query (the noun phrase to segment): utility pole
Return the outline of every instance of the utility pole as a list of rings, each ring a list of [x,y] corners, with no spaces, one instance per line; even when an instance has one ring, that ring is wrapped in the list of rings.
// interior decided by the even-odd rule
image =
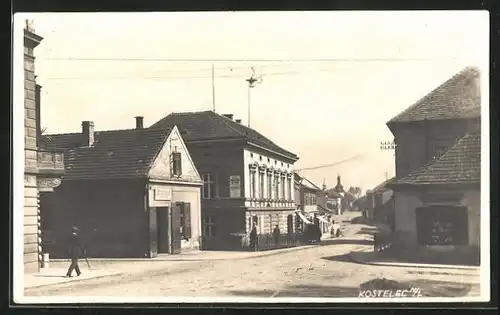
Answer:
[[[215,73],[214,64],[212,64],[212,96],[213,108],[214,113],[215,111]]]
[[[380,142],[380,150],[385,151],[394,151],[393,156],[395,156],[395,151],[397,147],[397,145],[394,138],[394,140],[392,141],[386,141]],[[388,172],[385,172],[385,176],[386,182],[388,179]]]
[[[255,76],[255,71],[253,67],[251,67],[252,73],[251,77],[248,79],[245,80],[248,82],[248,103],[247,107],[248,111],[248,127],[250,127],[251,113],[251,88],[254,88],[257,82],[258,84],[262,83],[262,76],[256,77]]]

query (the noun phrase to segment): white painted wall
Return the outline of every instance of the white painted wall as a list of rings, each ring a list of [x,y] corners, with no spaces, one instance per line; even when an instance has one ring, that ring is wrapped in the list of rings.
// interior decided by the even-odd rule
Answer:
[[[412,192],[405,191],[403,192],[395,192],[395,229],[398,236],[398,242],[410,244],[417,244],[416,229],[416,214],[415,209],[423,205],[421,200],[419,194]]]
[[[190,203],[191,211],[191,237],[189,241],[183,240],[181,242],[181,249],[199,249],[199,241],[201,234],[201,198],[200,191],[198,187],[178,187],[180,186],[172,188],[172,202],[186,202]]]
[[[201,178],[182,138],[176,126],[174,127],[167,139],[162,149],[154,161],[148,174],[150,178],[161,179],[190,182],[201,182]],[[182,175],[180,178],[172,178],[170,171],[170,154],[175,151],[181,153]]]
[[[468,210],[469,244],[479,246],[480,244],[480,212],[481,208],[480,195],[480,190],[470,190],[466,191],[462,200],[462,205],[469,207]]]

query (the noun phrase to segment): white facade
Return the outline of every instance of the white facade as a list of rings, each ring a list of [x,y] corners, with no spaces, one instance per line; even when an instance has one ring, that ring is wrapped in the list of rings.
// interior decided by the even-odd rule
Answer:
[[[294,167],[292,163],[270,157],[260,153],[245,149],[244,154],[244,198],[251,200],[286,201],[294,203],[294,181],[293,177],[294,171]]]

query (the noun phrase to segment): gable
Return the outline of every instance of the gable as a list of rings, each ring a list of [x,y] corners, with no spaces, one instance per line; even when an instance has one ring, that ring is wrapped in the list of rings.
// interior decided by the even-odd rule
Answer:
[[[177,127],[174,127],[169,135],[162,148],[159,152],[154,160],[148,173],[148,178],[173,181],[186,182],[201,182],[200,176],[183,140]],[[171,152],[181,152],[182,175],[179,177],[173,177],[171,173]]]

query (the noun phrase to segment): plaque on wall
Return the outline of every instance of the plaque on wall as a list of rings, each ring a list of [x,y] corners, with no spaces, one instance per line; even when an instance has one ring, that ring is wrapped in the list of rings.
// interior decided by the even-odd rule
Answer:
[[[229,177],[229,182],[230,198],[240,198],[241,196],[241,179],[239,175],[233,175]]]
[[[159,201],[167,201],[171,200],[171,189],[165,188],[154,188],[154,200]]]

